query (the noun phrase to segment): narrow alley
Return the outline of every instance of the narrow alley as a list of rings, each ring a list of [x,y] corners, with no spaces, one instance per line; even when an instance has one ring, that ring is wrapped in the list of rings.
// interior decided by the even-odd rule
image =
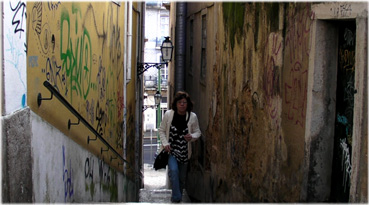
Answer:
[[[152,167],[154,154],[164,145],[166,149],[177,146],[169,160],[171,167],[179,161],[181,172],[174,182],[174,202],[181,196],[179,187],[184,187],[183,203],[368,203],[368,1],[307,2],[293,1],[187,1],[41,1],[5,0],[0,2],[2,17],[0,24],[1,104],[1,203],[171,203],[172,189],[165,169],[155,171]],[[174,97],[180,91],[186,91],[184,95]]]

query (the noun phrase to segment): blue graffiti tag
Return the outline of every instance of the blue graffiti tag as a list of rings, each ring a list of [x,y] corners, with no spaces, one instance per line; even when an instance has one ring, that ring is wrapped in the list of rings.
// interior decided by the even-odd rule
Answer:
[[[71,160],[69,160],[69,172],[68,169],[66,166],[65,151],[64,145],[62,146],[63,156],[63,176],[64,188],[65,198],[64,199],[66,203],[68,197],[70,198],[72,197],[74,193],[72,177]]]
[[[340,123],[345,126],[346,130],[346,135],[349,135],[349,127],[348,120],[345,116],[338,114],[337,115],[337,119],[338,123]]]

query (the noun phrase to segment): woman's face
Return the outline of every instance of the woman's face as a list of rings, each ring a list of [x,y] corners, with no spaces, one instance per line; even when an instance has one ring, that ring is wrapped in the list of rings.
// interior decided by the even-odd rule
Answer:
[[[187,109],[187,100],[184,98],[177,101],[177,110],[179,114],[185,114]]]

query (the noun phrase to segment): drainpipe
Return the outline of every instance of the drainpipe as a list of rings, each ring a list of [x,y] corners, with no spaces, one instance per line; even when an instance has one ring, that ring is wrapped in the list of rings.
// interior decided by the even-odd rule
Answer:
[[[135,127],[136,125],[135,134],[135,170],[143,174],[142,169],[143,171],[142,164],[143,166],[142,157],[142,152],[143,154],[142,147],[143,149],[142,142],[143,137],[142,134],[142,114],[141,110],[143,106],[142,91],[142,78],[138,77],[134,77],[136,78],[136,97],[135,95],[136,102],[135,107],[136,105],[136,118]],[[138,3],[138,8],[132,7],[133,11],[138,15],[137,26],[137,38],[136,42],[137,47],[135,55],[137,62],[142,62],[139,57],[139,53],[142,48],[141,46],[143,41],[141,36],[142,31],[141,24],[143,28],[141,16],[141,12],[143,12],[145,3]],[[135,180],[136,188],[140,189],[143,188],[143,178],[135,176]],[[137,199],[139,196],[137,191],[137,193]]]
[[[126,124],[127,120],[127,107],[126,109],[127,101],[127,84],[130,82],[131,78],[131,52],[132,30],[132,2],[131,0],[128,2],[126,2],[125,11],[125,18],[127,25],[128,26],[124,26],[124,30],[126,34],[125,36],[124,34],[124,42],[126,42],[124,46],[124,73],[125,75],[123,81],[124,79],[123,94],[124,98],[123,119],[123,151],[123,155],[126,160],[127,156],[126,149],[127,143],[127,128]],[[126,173],[126,166],[124,166],[124,173]]]
[[[176,3],[176,20],[175,41],[175,92],[180,91],[184,91],[185,89],[185,59],[186,37],[186,23],[187,7],[187,3],[185,2],[180,2]]]
[[[127,56],[127,83],[129,83],[131,79],[131,62],[132,50],[131,52],[132,44],[132,8],[133,10],[132,2],[133,4],[132,0],[129,0],[128,11],[128,23],[127,40],[127,47],[128,51]]]
[[[123,128],[122,126],[123,131],[122,135],[123,151],[123,158],[126,159],[126,135],[126,122],[125,124],[127,117],[126,118],[127,111],[125,106],[126,104],[126,98],[127,76],[126,78],[127,72],[127,48],[126,44],[127,40],[127,36],[125,35],[122,37],[124,38],[123,49],[124,54],[123,56],[124,62],[123,66],[124,66],[123,70],[124,68],[123,89],[124,102],[123,113]],[[129,3],[125,2],[124,13],[124,15],[125,25],[128,20],[127,8],[128,4]],[[124,34],[128,33],[127,32],[127,28],[128,27],[124,26]],[[123,173],[126,173],[126,166],[123,166]]]

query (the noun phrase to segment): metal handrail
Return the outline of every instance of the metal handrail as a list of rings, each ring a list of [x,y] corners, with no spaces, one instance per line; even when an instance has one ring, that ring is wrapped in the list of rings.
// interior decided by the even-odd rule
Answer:
[[[90,124],[70,105],[68,101],[64,99],[64,98],[48,81],[44,81],[43,85],[51,92],[51,97],[49,98],[42,98],[41,93],[38,94],[38,106],[40,106],[42,100],[51,100],[54,94],[58,100],[73,114],[78,118],[78,120],[82,122],[91,132],[95,134],[95,136],[101,140],[108,148],[107,150],[103,150],[101,147],[101,151],[108,151],[109,149],[113,151],[113,153],[117,155],[122,161],[126,163],[131,167],[134,167],[125,159],[107,142]],[[142,173],[135,170],[135,174],[136,174],[142,177]],[[71,123],[69,121],[69,127]],[[117,158],[112,158],[115,159]]]

